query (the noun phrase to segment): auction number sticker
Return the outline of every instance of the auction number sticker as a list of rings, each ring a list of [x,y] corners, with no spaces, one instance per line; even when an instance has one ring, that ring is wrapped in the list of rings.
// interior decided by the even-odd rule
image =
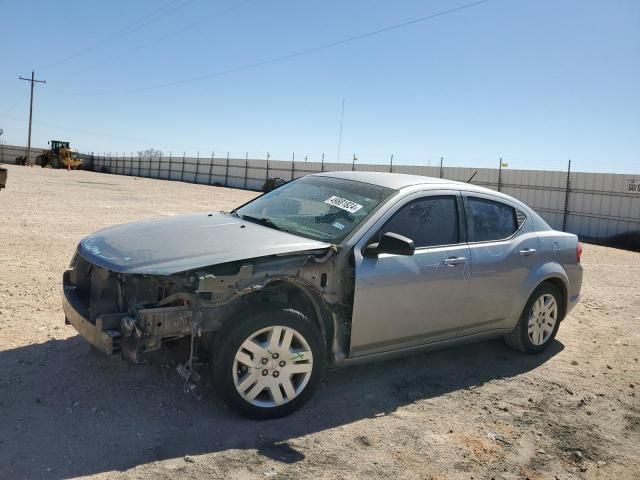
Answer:
[[[339,197],[335,196],[331,196],[331,197],[324,201],[324,203],[331,205],[346,211],[353,214],[360,210],[364,206],[355,202]]]
[[[638,179],[628,179],[627,182],[627,193],[640,193],[640,180]]]

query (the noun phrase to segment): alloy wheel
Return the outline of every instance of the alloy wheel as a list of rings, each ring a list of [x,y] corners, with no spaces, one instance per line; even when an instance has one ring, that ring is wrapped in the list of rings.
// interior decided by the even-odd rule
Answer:
[[[558,305],[556,300],[553,295],[546,293],[538,298],[533,304],[528,319],[528,336],[533,345],[538,346],[542,345],[548,341],[553,332],[558,319]]]
[[[293,328],[276,325],[261,329],[250,335],[241,345],[237,351],[234,358],[232,375],[236,389],[244,400],[258,407],[273,408],[290,402],[302,392],[309,381],[313,368],[313,356],[310,346],[303,336]]]

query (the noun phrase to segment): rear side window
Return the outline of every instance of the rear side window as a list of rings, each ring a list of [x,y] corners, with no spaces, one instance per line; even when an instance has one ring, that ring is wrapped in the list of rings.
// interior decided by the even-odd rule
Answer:
[[[505,204],[499,202],[473,197],[467,197],[465,202],[466,206],[467,225],[468,241],[473,242],[490,241],[504,239],[510,237],[519,227],[519,222],[515,209]]]
[[[452,196],[434,196],[413,201],[402,207],[383,227],[381,234],[389,232],[397,233],[413,240],[416,248],[443,245],[447,245],[459,243],[458,217],[456,198]]]

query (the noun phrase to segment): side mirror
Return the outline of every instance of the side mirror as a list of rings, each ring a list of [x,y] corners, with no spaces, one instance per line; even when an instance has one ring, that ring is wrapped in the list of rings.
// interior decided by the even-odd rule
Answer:
[[[415,251],[415,245],[413,240],[398,234],[390,232],[386,232],[382,237],[379,242],[368,245],[363,252],[364,256],[369,257],[376,257],[381,253],[409,256],[413,255]]]

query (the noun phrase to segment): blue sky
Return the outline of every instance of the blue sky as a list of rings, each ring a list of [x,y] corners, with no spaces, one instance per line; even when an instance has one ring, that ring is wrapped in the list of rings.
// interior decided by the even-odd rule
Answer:
[[[319,160],[322,151],[330,161],[337,158],[341,103],[345,99],[341,159],[346,162],[355,152],[361,162],[383,163],[394,153],[394,162],[406,164],[436,164],[443,155],[447,165],[494,167],[501,155],[512,168],[564,169],[570,157],[576,170],[640,173],[640,0],[492,0],[460,11],[315,52],[199,80],[153,89],[162,84],[231,70],[327,44],[464,5],[474,0],[240,0],[32,1],[0,1],[3,46],[0,64],[0,124],[6,144],[26,144],[29,85],[16,77],[29,75],[33,67],[48,84],[36,86],[33,144],[41,147],[51,138],[68,140],[81,151],[124,153],[154,147],[167,152],[208,155],[213,151],[256,157],[289,158]]]

